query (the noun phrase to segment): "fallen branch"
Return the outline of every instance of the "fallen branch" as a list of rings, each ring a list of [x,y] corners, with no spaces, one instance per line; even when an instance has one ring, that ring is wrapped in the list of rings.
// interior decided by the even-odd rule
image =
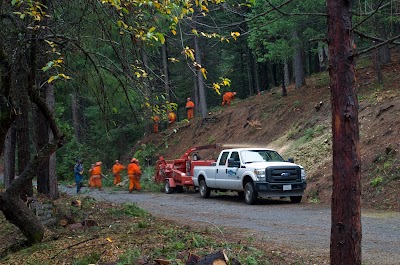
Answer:
[[[63,249],[57,253],[52,257],[50,258],[53,259],[56,257],[62,252],[68,249],[70,249],[76,246],[87,242],[95,239],[98,239],[98,236],[94,236],[94,237],[78,242],[67,247]]]

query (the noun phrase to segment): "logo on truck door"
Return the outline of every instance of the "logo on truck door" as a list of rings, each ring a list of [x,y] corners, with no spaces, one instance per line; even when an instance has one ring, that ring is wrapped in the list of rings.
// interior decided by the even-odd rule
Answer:
[[[228,169],[227,173],[229,177],[230,176],[236,176],[236,170]]]

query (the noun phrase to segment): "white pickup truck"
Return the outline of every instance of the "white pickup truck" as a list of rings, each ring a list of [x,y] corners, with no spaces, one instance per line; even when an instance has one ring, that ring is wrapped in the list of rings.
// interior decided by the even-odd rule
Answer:
[[[200,196],[204,198],[209,198],[211,190],[220,191],[237,191],[239,196],[244,196],[246,204],[255,204],[258,198],[281,197],[290,197],[291,202],[296,203],[301,202],[304,191],[306,187],[306,173],[303,167],[294,163],[292,159],[286,161],[275,151],[271,149],[259,148],[238,148],[222,150],[217,161],[210,166],[195,166],[193,180],[195,186],[199,188]]]

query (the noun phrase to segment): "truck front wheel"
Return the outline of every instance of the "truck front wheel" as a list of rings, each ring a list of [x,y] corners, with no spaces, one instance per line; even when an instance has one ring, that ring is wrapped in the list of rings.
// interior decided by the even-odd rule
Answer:
[[[292,203],[300,203],[302,199],[302,196],[291,196],[290,199]]]
[[[200,192],[200,196],[203,198],[208,198],[210,197],[210,193],[211,191],[207,186],[205,180],[202,180],[201,179],[199,188]]]
[[[255,190],[253,182],[247,182],[245,186],[245,202],[250,205],[252,205],[256,203],[257,199],[257,192]]]

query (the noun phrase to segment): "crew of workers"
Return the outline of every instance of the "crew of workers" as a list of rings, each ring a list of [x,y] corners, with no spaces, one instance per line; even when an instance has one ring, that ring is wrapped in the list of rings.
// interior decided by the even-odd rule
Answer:
[[[127,167],[121,164],[119,160],[116,160],[112,168],[112,173],[114,177],[113,182],[116,186],[121,183],[121,172],[126,169],[129,180],[129,193],[141,190],[140,179],[142,175],[138,159],[132,158],[129,165]],[[102,188],[102,178],[108,177],[102,173],[102,162],[100,161],[93,164],[89,170],[89,179],[88,184],[91,189],[98,188],[101,192]],[[74,167],[74,174],[77,193],[80,193],[81,188],[83,185],[83,172],[84,172],[82,160],[78,159],[76,164]],[[187,119],[189,120],[194,118],[194,111],[195,105],[191,99],[192,98],[187,98],[185,107],[187,111]],[[225,92],[223,96],[222,106],[229,106],[236,96],[236,92]],[[168,127],[171,127],[176,121],[177,115],[172,111],[168,111]],[[153,132],[157,134],[159,130],[158,126],[160,121],[159,117],[156,115],[152,117],[154,122],[153,127]]]
[[[194,118],[195,103],[189,98],[191,97],[187,98],[185,107],[187,112],[187,119],[190,120]],[[225,92],[223,95],[222,102],[222,106],[230,106],[236,95],[236,92]],[[168,124],[168,128],[169,128],[176,122],[177,116],[175,112],[171,110],[167,112]],[[153,130],[154,134],[159,132],[159,128],[160,118],[156,115],[152,116],[153,122]]]
[[[117,186],[122,182],[121,172],[126,169],[129,181],[129,193],[132,193],[134,191],[140,191],[141,189],[140,181],[141,175],[141,170],[138,159],[132,158],[129,165],[127,167],[121,164],[119,160],[115,160],[115,162],[112,168],[112,173],[114,177],[113,182],[114,185]],[[102,173],[102,163],[103,162],[99,161],[93,164],[89,170],[89,175],[88,184],[91,190],[97,188],[100,192],[102,189],[102,180],[108,176]],[[76,164],[74,167],[74,174],[76,186],[77,193],[79,193],[83,185],[83,172],[84,172],[82,160],[78,159]]]

